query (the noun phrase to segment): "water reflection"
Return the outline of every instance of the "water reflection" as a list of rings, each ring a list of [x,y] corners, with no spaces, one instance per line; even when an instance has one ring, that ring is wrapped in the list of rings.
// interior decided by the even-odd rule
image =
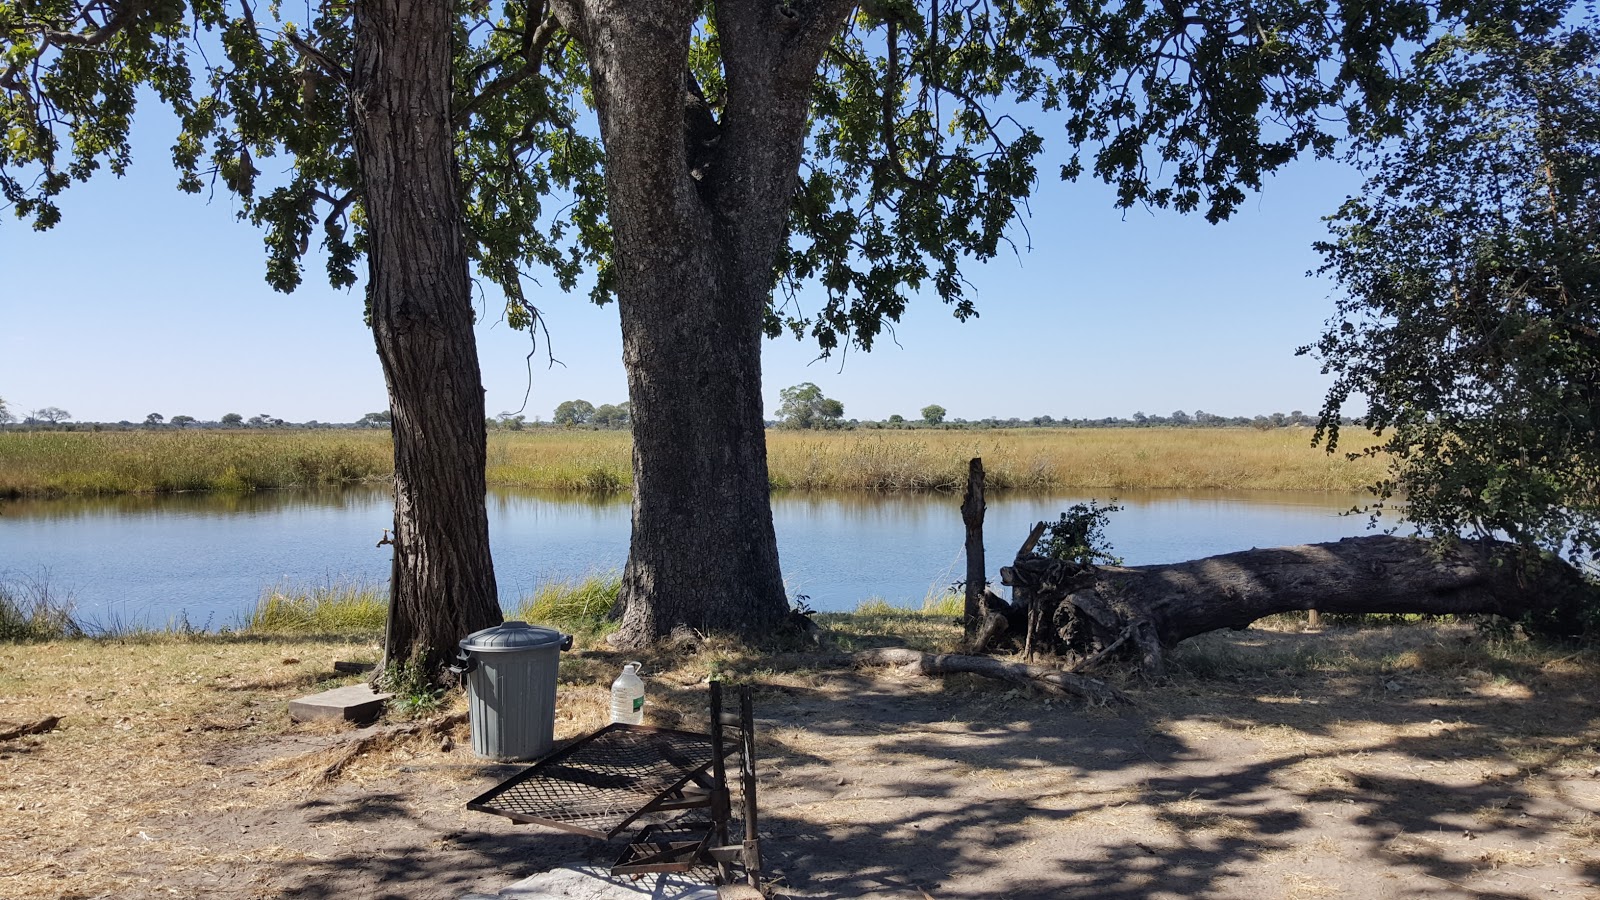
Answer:
[[[54,586],[72,593],[89,619],[162,624],[182,615],[197,626],[236,623],[264,589],[283,582],[299,584],[357,580],[382,582],[388,575],[388,549],[374,546],[393,516],[388,488],[370,485],[342,490],[265,492],[247,495],[191,494],[7,502],[0,506],[0,574],[46,574]],[[800,494],[774,497],[774,518],[787,584],[818,610],[848,609],[869,596],[912,604],[958,577],[964,568],[958,495]],[[1361,499],[1354,496],[1265,492],[1121,492],[1107,536],[1130,565],[1175,561],[1251,547],[1331,540],[1365,531],[1366,519],[1338,515]],[[496,488],[487,501],[500,594],[508,603],[547,580],[620,569],[626,557],[630,510],[627,496],[597,497]],[[1031,525],[1091,495],[1006,495],[990,497],[985,538],[991,572],[1009,561]]]

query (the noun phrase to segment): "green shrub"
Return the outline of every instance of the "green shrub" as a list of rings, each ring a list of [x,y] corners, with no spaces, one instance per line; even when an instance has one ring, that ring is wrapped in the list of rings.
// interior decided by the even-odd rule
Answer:
[[[423,718],[438,712],[443,706],[448,690],[433,679],[434,674],[417,657],[407,661],[388,665],[378,680],[383,690],[394,695],[388,702],[389,706],[407,718]]]
[[[1103,507],[1093,498],[1086,504],[1075,504],[1062,514],[1058,521],[1048,524],[1033,552],[1039,557],[1073,563],[1085,567],[1098,564],[1121,565],[1122,559],[1114,555],[1109,541],[1105,538],[1104,531],[1111,514],[1123,509],[1113,501]]]
[[[383,585],[335,584],[307,588],[281,585],[265,591],[245,623],[243,630],[259,633],[286,634],[374,634],[383,632],[388,606],[388,590]]]
[[[511,615],[513,619],[559,628],[570,633],[591,636],[605,633],[614,627],[609,617],[620,593],[621,577],[618,573],[590,574],[582,579],[569,579],[543,584],[532,594],[521,599]]]

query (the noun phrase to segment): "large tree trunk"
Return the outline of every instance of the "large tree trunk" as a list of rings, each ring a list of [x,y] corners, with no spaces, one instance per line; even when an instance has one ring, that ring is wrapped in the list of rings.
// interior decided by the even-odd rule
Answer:
[[[366,0],[355,5],[353,91],[357,158],[364,186],[363,203],[368,222],[369,314],[390,397],[395,455],[394,575],[385,645],[386,663],[418,658],[435,670],[454,653],[456,641],[472,631],[500,623],[501,616],[490,555],[485,500],[485,434],[483,396],[476,346],[450,113],[452,6],[443,0]]]
[[[647,643],[682,625],[759,639],[785,620],[787,611],[771,517],[760,372],[761,328],[803,147],[810,80],[823,51],[843,16],[843,5],[827,17],[799,16],[771,4],[719,4],[715,10],[728,90],[718,119],[712,104],[696,95],[688,69],[689,38],[698,6],[688,0],[643,4],[621,0],[555,0],[551,6],[588,55],[604,147],[609,210],[634,436],[633,535],[620,598],[623,624],[612,640],[626,647]]]
[[[640,273],[619,299],[632,414],[634,483],[633,532],[620,600],[624,608],[618,641],[628,644],[644,644],[682,624],[701,630],[761,636],[777,628],[787,611],[771,514],[760,369],[760,314],[765,297],[746,294],[735,269],[739,255],[726,241],[688,235],[677,248],[679,264],[664,260]],[[729,262],[713,258],[720,244]]]
[[[1139,650],[1146,674],[1161,675],[1165,650],[1190,637],[1222,628],[1241,628],[1268,615],[1316,608],[1324,613],[1406,613],[1448,615],[1491,614],[1527,619],[1544,631],[1569,634],[1581,629],[1582,610],[1595,602],[1593,590],[1576,570],[1558,560],[1529,560],[1518,546],[1498,541],[1467,541],[1447,549],[1420,539],[1380,535],[1318,544],[1250,550],[1168,565],[1092,568],[1073,573],[1048,560],[1024,559],[1002,571],[1007,584],[1022,586],[1034,599],[1052,650],[1067,657],[1093,658],[1119,641]],[[1021,631],[1026,611],[1010,610]]]

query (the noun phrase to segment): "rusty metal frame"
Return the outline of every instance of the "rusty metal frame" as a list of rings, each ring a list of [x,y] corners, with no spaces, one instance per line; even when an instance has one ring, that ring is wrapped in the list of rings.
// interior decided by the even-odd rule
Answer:
[[[700,781],[711,764],[711,744],[705,735],[643,726],[612,724],[571,744],[467,803],[469,809],[500,815],[522,823],[540,824],[604,840],[614,837],[647,813],[704,807],[706,800],[687,795],[683,789],[692,782]]]
[[[715,865],[720,884],[732,884],[737,863],[750,885],[759,887],[761,860],[757,821],[754,726],[750,686],[739,686],[737,723],[743,827],[742,841],[730,840],[731,798],[726,759],[736,749],[726,738],[721,683],[711,682],[709,735],[643,726],[612,724],[571,744],[468,802],[469,809],[503,816],[517,822],[539,824],[604,840],[614,838],[646,814],[704,809],[708,820],[691,827],[682,822],[644,827],[611,869],[613,874],[680,873],[701,865]]]
[[[696,829],[678,828],[668,825],[647,825],[629,843],[610,870],[612,875],[636,875],[654,873],[683,873],[706,863],[712,829],[705,827]]]

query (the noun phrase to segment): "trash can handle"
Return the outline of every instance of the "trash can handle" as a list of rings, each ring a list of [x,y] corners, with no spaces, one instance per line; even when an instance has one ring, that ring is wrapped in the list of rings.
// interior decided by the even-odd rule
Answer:
[[[449,672],[459,676],[467,674],[475,670],[479,666],[479,661],[464,650],[459,652],[457,657],[453,664],[448,667]]]
[[[559,648],[564,651],[571,650],[574,640],[574,636],[570,634],[562,635],[562,640]]]

